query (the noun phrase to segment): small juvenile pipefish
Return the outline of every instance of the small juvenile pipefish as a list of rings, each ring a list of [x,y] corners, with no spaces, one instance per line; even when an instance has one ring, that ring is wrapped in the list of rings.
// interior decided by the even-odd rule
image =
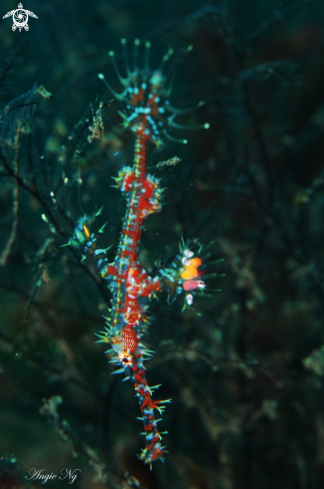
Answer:
[[[79,220],[69,244],[82,246],[84,250],[84,258],[91,255],[96,259],[100,274],[106,280],[112,295],[111,308],[107,317],[105,331],[98,333],[99,342],[108,343],[112,347],[106,351],[112,354],[111,363],[115,363],[118,368],[114,373],[125,373],[127,379],[132,380],[140,407],[146,443],[139,458],[150,465],[157,460],[164,460],[165,447],[162,443],[162,433],[158,430],[155,412],[162,414],[169,399],[157,401],[153,400],[152,393],[160,386],[148,387],[144,365],[144,357],[151,357],[152,353],[141,342],[145,325],[148,321],[147,312],[150,301],[160,292],[164,290],[170,293],[172,288],[177,295],[184,294],[186,307],[192,307],[195,294],[205,288],[203,277],[205,264],[202,252],[203,247],[195,242],[181,243],[179,255],[173,260],[171,267],[163,269],[154,277],[149,276],[139,260],[139,250],[144,220],[151,214],[162,211],[161,200],[163,192],[158,178],[146,172],[148,142],[161,147],[166,139],[183,143],[188,141],[175,139],[169,133],[169,129],[182,129],[187,128],[175,122],[175,117],[194,109],[176,109],[170,104],[169,97],[171,93],[174,73],[165,69],[174,51],[170,49],[162,59],[158,68],[151,72],[149,66],[150,42],[145,42],[145,63],[141,69],[138,65],[139,40],[135,40],[134,47],[133,65],[130,69],[126,48],[126,41],[122,39],[126,70],[126,76],[121,75],[115,61],[114,52],[109,53],[118,78],[123,88],[122,93],[117,93],[106,81],[104,75],[100,74],[99,78],[104,80],[110,91],[120,104],[123,127],[133,132],[135,136],[134,164],[121,169],[115,180],[115,185],[124,194],[126,201],[126,212],[116,255],[113,261],[109,263],[106,255],[107,249],[98,248],[97,236],[90,231],[91,219],[85,216]],[[209,124],[204,124],[196,127],[208,129]],[[199,102],[194,108],[203,105]],[[191,45],[185,52],[191,51]]]

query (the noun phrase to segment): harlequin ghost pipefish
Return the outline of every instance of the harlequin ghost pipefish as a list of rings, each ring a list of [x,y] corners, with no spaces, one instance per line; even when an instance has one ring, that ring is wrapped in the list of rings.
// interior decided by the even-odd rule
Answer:
[[[101,276],[105,279],[112,294],[112,301],[104,332],[99,332],[99,342],[109,343],[112,347],[107,351],[113,355],[111,363],[116,363],[119,368],[114,373],[126,373],[126,379],[132,380],[139,403],[146,441],[146,445],[139,457],[146,465],[163,458],[166,449],[162,444],[162,435],[166,433],[159,432],[155,415],[156,411],[161,415],[170,399],[157,401],[152,399],[152,392],[160,386],[148,387],[143,362],[145,357],[151,357],[153,352],[147,350],[141,342],[147,317],[148,304],[160,291],[165,290],[176,295],[184,294],[186,307],[192,306],[195,294],[204,289],[202,247],[194,241],[190,243],[181,242],[179,254],[173,261],[170,267],[162,270],[153,278],[149,276],[139,261],[139,250],[144,220],[151,214],[161,212],[161,199],[163,191],[160,186],[160,180],[146,171],[147,147],[150,142],[160,148],[166,139],[186,143],[186,140],[177,140],[168,133],[171,128],[184,129],[181,125],[175,122],[175,117],[192,109],[176,109],[169,102],[174,74],[172,70],[165,69],[174,51],[169,50],[156,70],[151,71],[149,67],[150,42],[145,44],[145,66],[140,68],[137,61],[140,42],[135,39],[134,46],[133,66],[130,67],[126,50],[126,42],[123,38],[122,43],[125,58],[126,76],[122,76],[116,64],[113,51],[109,53],[119,80],[123,88],[122,93],[117,93],[106,81],[103,75],[99,75],[100,79],[104,80],[110,91],[120,104],[123,127],[133,132],[135,136],[134,164],[121,169],[115,180],[117,186],[126,197],[126,212],[115,259],[110,264],[106,255],[107,250],[97,247],[97,236],[88,229],[90,220],[87,216],[79,220],[69,244],[80,243],[84,245],[84,258],[90,253],[97,259],[97,263]],[[208,128],[208,124],[195,127]]]

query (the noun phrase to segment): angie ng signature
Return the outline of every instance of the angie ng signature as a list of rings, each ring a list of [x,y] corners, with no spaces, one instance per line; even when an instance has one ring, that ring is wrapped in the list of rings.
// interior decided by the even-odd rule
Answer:
[[[77,472],[81,472],[81,469],[75,469],[72,471],[71,469],[63,468],[60,473],[60,475],[55,474],[51,473],[50,474],[46,474],[44,469],[37,470],[36,468],[29,469],[29,476],[25,476],[25,479],[30,480],[41,480],[41,484],[45,484],[48,480],[68,480],[68,483],[71,484],[75,481],[79,474]]]

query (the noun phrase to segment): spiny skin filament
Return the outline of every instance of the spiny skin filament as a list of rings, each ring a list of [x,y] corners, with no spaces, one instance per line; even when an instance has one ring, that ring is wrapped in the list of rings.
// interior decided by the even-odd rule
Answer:
[[[196,291],[203,290],[205,286],[201,276],[204,272],[200,245],[196,251],[192,251],[190,243],[180,245],[180,254],[175,258],[170,267],[163,270],[154,278],[150,277],[139,261],[139,250],[144,220],[151,214],[160,212],[162,192],[159,179],[146,172],[147,146],[149,141],[159,147],[165,138],[184,143],[187,140],[175,140],[168,132],[169,128],[181,129],[184,127],[173,121],[176,115],[185,113],[192,109],[180,110],[172,107],[168,99],[171,94],[173,75],[166,75],[163,70],[173,52],[170,49],[162,59],[160,67],[151,73],[148,63],[150,43],[146,43],[146,59],[144,68],[140,69],[137,65],[137,54],[140,41],[134,40],[134,64],[131,70],[125,53],[126,69],[126,77],[121,76],[114,60],[114,53],[110,53],[118,77],[124,89],[119,95],[105,82],[112,93],[120,103],[122,109],[120,113],[124,128],[131,130],[135,135],[134,167],[123,167],[115,179],[115,185],[126,197],[126,210],[116,256],[110,264],[106,255],[108,249],[97,248],[97,238],[90,230],[88,226],[92,219],[84,218],[80,219],[68,244],[73,246],[79,243],[84,249],[83,259],[91,254],[96,260],[101,276],[106,280],[112,295],[112,302],[106,322],[105,331],[98,333],[99,342],[108,343],[113,347],[106,352],[114,354],[111,362],[117,365],[116,374],[124,372],[126,376],[125,380],[131,379],[139,402],[146,441],[145,447],[139,457],[146,465],[158,460],[164,461],[163,456],[166,451],[162,443],[162,434],[157,427],[158,419],[155,418],[155,409],[161,415],[170,399],[157,401],[152,399],[152,391],[160,386],[149,387],[146,378],[144,364],[145,356],[150,357],[151,353],[141,342],[147,317],[149,302],[162,290],[180,295],[184,293],[186,306],[191,307]],[[121,41],[126,54],[126,40]],[[198,127],[209,128],[208,123]],[[104,225],[99,232],[103,232]]]
[[[177,139],[169,134],[169,129],[183,129],[210,128],[208,123],[196,126],[185,126],[175,122],[176,116],[188,113],[205,104],[201,101],[193,107],[179,109],[172,106],[169,100],[172,90],[172,85],[176,69],[182,60],[185,54],[192,50],[192,46],[189,46],[176,62],[173,71],[164,69],[175,52],[171,48],[163,57],[159,66],[152,72],[149,67],[150,42],[145,42],[146,56],[144,68],[138,68],[137,58],[140,42],[137,38],[134,42],[134,65],[131,71],[128,61],[126,49],[126,39],[121,40],[124,52],[126,67],[126,77],[122,76],[116,64],[113,50],[109,52],[118,78],[124,89],[122,93],[117,93],[106,80],[103,74],[98,75],[105,83],[112,94],[120,103],[122,109],[119,113],[123,120],[123,126],[138,134],[138,126],[142,126],[147,138],[159,148],[163,145],[165,139],[184,144],[188,143],[186,139]]]

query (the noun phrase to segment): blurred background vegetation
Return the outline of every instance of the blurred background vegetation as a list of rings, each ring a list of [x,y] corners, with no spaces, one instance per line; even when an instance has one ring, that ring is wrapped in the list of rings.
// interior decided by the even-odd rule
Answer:
[[[322,0],[243,2],[239,0],[166,0],[159,2],[120,0],[29,2],[23,5],[39,17],[29,19],[29,32],[11,32],[12,18],[1,20],[0,215],[0,489],[40,487],[40,482],[25,480],[31,468],[58,475],[63,467],[82,470],[73,488],[236,489],[315,489],[324,487],[324,375],[323,282],[324,262],[323,229],[324,193],[324,9]],[[149,385],[162,383],[157,398],[172,398],[161,423],[169,453],[164,464],[156,463],[151,471],[135,458],[144,442],[133,386],[112,375],[103,344],[95,344],[95,332],[102,329],[110,294],[90,261],[80,263],[80,252],[65,246],[78,217],[104,206],[99,226],[108,221],[101,243],[114,255],[124,209],[123,197],[111,185],[122,163],[131,164],[134,136],[121,128],[118,105],[97,76],[101,72],[118,92],[119,84],[107,52],[114,49],[120,70],[124,67],[120,38],[129,40],[129,53],[134,39],[151,40],[151,65],[154,69],[170,46],[179,52],[191,44],[195,47],[183,62],[176,76],[171,103],[183,108],[204,100],[207,104],[180,120],[187,125],[210,122],[210,130],[177,131],[173,136],[189,139],[186,146],[168,142],[160,152],[150,148],[150,167],[177,155],[183,161],[166,175],[166,203],[162,212],[147,219],[140,255],[141,261],[152,275],[166,256],[171,256],[182,236],[215,243],[211,249],[214,258],[226,258],[220,270],[227,277],[210,281],[210,287],[223,290],[197,302],[199,316],[189,310],[181,314],[181,303],[167,305],[164,297],[151,308],[152,320],[144,344],[157,353],[146,365]],[[104,136],[89,143],[89,122],[103,118]],[[12,0],[1,2],[1,16],[18,6]],[[60,488],[68,481],[47,481],[47,487]],[[40,85],[53,95],[44,98]],[[108,105],[97,112],[101,101]]]

